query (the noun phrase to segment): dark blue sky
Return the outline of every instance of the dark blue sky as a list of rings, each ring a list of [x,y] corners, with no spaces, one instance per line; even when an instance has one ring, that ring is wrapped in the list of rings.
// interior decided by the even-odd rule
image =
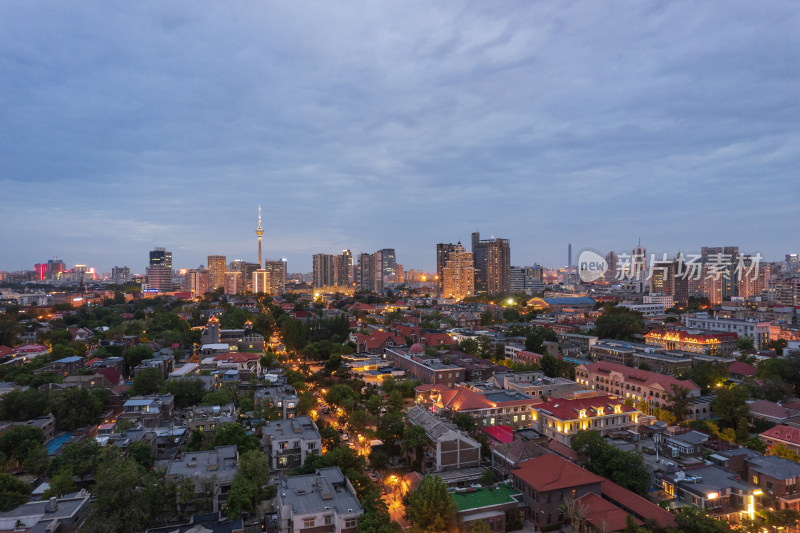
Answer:
[[[630,251],[639,237],[650,252],[698,251],[701,245],[735,245],[773,260],[798,249],[796,225],[800,200],[800,11],[796,2],[367,2],[51,2],[5,1],[0,12],[0,270],[26,269],[53,256],[105,270],[122,264],[142,273],[152,246],[172,249],[176,266],[197,267],[211,253],[256,260],[256,206],[264,204],[264,256],[287,257],[290,271],[310,271],[312,254],[351,248],[355,254],[392,246],[406,268],[434,268],[436,242],[468,241],[472,230],[511,239],[513,264],[565,265],[567,248]]]

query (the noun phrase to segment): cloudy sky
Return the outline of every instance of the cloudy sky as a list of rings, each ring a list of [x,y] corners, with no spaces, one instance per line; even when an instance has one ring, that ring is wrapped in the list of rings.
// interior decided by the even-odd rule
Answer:
[[[733,245],[775,260],[799,249],[797,227],[800,196],[800,14],[796,1],[743,2],[373,2],[36,2],[8,0],[0,8],[0,270],[26,269],[55,256],[106,271],[118,264],[143,273],[150,248],[160,245],[172,250],[176,267],[197,267],[211,253],[256,260],[257,204],[264,204],[264,256],[288,258],[290,271],[310,271],[312,253],[363,252],[392,246],[406,268],[434,268],[436,242],[468,242],[472,231],[511,239],[513,264],[565,265],[567,248],[630,251],[639,237],[650,252],[698,251],[701,245]]]

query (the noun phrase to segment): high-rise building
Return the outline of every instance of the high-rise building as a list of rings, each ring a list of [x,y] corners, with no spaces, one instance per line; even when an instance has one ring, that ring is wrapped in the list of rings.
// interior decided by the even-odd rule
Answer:
[[[537,292],[541,292],[544,290],[543,275],[544,268],[538,265],[521,267],[514,266],[510,267],[509,273],[510,279],[510,291],[516,293],[524,293],[531,294]]]
[[[360,253],[357,269],[357,285],[359,290],[369,292],[374,291],[375,279],[375,262],[372,254],[364,253]]]
[[[220,287],[224,287],[225,283],[225,273],[227,268],[225,255],[209,255],[207,259],[208,259],[207,267],[209,272],[209,284],[210,282],[209,291],[215,291]]]
[[[52,280],[58,280],[62,274],[67,271],[65,263],[61,260],[57,258],[51,259],[53,260],[48,260],[47,269],[47,279]]]
[[[239,294],[244,291],[244,284],[241,270],[235,270],[233,271],[226,271],[224,280],[224,294]]]
[[[613,282],[617,277],[618,259],[618,255],[612,250],[604,257],[607,268],[604,277],[607,282]]]
[[[436,246],[437,289],[439,295],[443,293],[443,269],[447,262],[450,253],[454,251],[456,245],[451,243],[438,243]]]
[[[380,277],[382,283],[380,289],[381,291],[384,286],[396,282],[396,258],[394,249],[383,249],[375,253],[376,259],[376,270],[378,268],[377,277]]]
[[[285,260],[279,260],[275,261],[267,260],[264,264],[264,270],[269,273],[269,294],[273,296],[278,296],[284,293],[287,273],[287,264]]]
[[[258,239],[258,266],[256,270],[261,269],[263,264],[262,261],[262,236],[264,232],[261,223],[261,206],[259,203],[258,216],[258,226],[256,232]],[[245,279],[251,279],[249,276]]]
[[[131,280],[130,268],[126,266],[121,267],[117,266],[112,268],[111,276],[111,280],[113,284],[124,284],[130,282]]]
[[[443,291],[442,295],[447,298],[453,298],[460,301],[475,294],[474,279],[474,269],[472,253],[467,252],[459,241],[453,251],[449,253],[446,265],[443,270]]]
[[[327,254],[315,254],[313,257],[313,267],[312,284],[314,288],[318,288],[332,286],[334,285],[336,269],[335,268],[335,256]]]
[[[475,293],[482,294],[495,295],[510,292],[510,243],[508,239],[496,238],[481,240],[479,232],[474,232],[472,236],[472,249],[475,277]]]
[[[641,242],[639,241],[636,247],[632,250],[631,263],[631,268],[630,277],[635,280],[642,281],[646,280],[648,274],[647,253],[646,249],[641,246]]]
[[[405,282],[405,277],[404,268],[402,264],[398,263],[396,263],[396,283],[401,284]]]
[[[148,284],[149,288],[153,289],[157,289],[161,292],[172,292],[172,253],[167,251],[162,247],[158,247],[149,253]]]
[[[724,247],[701,247],[701,261],[710,276],[714,278],[707,286],[713,286],[714,294],[714,298],[707,293],[707,297],[715,304],[721,301],[729,300],[734,296],[738,296],[738,285],[735,279],[734,271],[738,261],[739,249],[737,246],[728,246]],[[715,301],[716,297],[720,300]]]
[[[207,269],[201,268],[196,269],[189,269],[185,276],[185,289],[192,293],[193,297],[198,298],[202,298],[204,294],[210,291],[210,273]]]
[[[343,250],[341,254],[335,256],[335,285],[340,286],[351,286],[351,276],[353,264],[353,258],[350,250]]]

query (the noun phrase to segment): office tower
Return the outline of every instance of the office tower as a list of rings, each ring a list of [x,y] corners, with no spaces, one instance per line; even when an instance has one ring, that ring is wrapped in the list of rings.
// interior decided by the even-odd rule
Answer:
[[[380,269],[378,275],[380,278],[382,283],[381,290],[385,285],[397,282],[396,281],[396,258],[394,249],[382,249],[376,253],[376,269]]]
[[[800,261],[797,253],[791,253],[785,255],[785,269],[787,273],[796,273],[800,272]]]
[[[404,268],[402,264],[398,263],[396,263],[396,276],[395,274],[396,283],[401,284],[405,282]]]
[[[42,280],[46,279],[47,275],[47,269],[48,265],[45,263],[38,263],[34,265],[35,279],[38,280]]]
[[[375,277],[375,262],[372,254],[360,253],[357,269],[357,283],[359,290],[369,292],[374,291]]]
[[[447,262],[443,270],[443,296],[447,298],[453,298],[460,301],[475,294],[474,279],[474,267],[472,253],[467,252],[459,241],[453,251],[449,254]]]
[[[637,246],[633,249],[631,259],[631,279],[642,281],[644,281],[648,275],[647,264],[647,250],[641,246],[640,239]]]
[[[334,284],[335,272],[335,259],[333,255],[323,254],[315,254],[313,257],[313,265],[312,284],[314,288],[319,288],[333,286]]]
[[[617,278],[618,256],[615,251],[611,251],[604,257],[607,269],[604,276],[607,282],[611,282]]]
[[[111,280],[113,284],[124,284],[130,282],[131,278],[130,273],[130,268],[125,266],[122,267],[116,266],[112,268],[111,276]]]
[[[185,279],[185,289],[192,293],[193,297],[198,298],[202,298],[206,293],[210,291],[210,273],[207,269],[199,268],[197,269],[189,269],[186,274]]]
[[[264,264],[264,269],[269,275],[269,289],[268,293],[272,296],[279,296],[285,292],[285,286],[287,271],[286,261],[284,260],[273,261],[267,260]]]
[[[510,269],[510,282],[511,292],[517,293],[524,292],[525,288],[525,267],[511,266]]]
[[[353,258],[350,250],[343,250],[340,255],[335,256],[335,285],[340,286],[350,286],[351,282],[351,276],[353,264]]]
[[[238,270],[233,271],[226,271],[224,279],[224,294],[239,294],[244,291],[242,271]]]
[[[209,255],[208,258],[207,267],[209,271],[210,281],[209,291],[215,291],[220,287],[224,287],[225,282],[226,262],[226,256],[222,255]]]
[[[149,253],[148,284],[149,288],[153,289],[157,289],[161,292],[168,292],[172,291],[172,253],[167,251],[162,247],[158,247]]]
[[[652,273],[650,280],[649,292],[667,295],[674,295],[674,287],[676,267],[675,260],[655,260],[651,267]]]
[[[543,275],[543,269],[539,264],[532,266],[526,266],[522,267],[514,266],[510,267],[509,271],[510,281],[510,291],[516,293],[525,293],[530,294],[534,292],[540,292],[544,290]]]
[[[474,232],[472,236],[472,251],[474,267],[475,289],[476,294],[487,294],[491,296],[510,292],[510,243],[508,239],[497,238],[481,240],[479,232]]]
[[[438,243],[436,246],[436,260],[437,288],[438,294],[443,294],[443,269],[447,262],[450,253],[455,250],[455,244],[449,243]]]
[[[257,270],[262,268],[262,236],[264,232],[261,222],[261,206],[259,203],[258,216],[258,227],[256,231],[258,238],[258,265]],[[245,278],[250,280],[250,277]]]

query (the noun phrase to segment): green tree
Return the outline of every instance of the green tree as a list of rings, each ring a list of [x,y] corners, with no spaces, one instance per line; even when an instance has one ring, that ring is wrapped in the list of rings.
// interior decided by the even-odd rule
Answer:
[[[43,444],[44,436],[42,429],[31,426],[14,426],[0,436],[0,453],[4,454],[9,460],[14,459],[20,464],[24,462],[31,456],[37,454]]]
[[[199,451],[203,449],[205,445],[205,435],[200,429],[196,428],[191,431],[188,441],[186,445],[186,451]]]
[[[381,397],[377,394],[373,394],[366,399],[365,406],[367,411],[374,416],[378,416],[383,405],[383,401]]]
[[[132,443],[129,447],[129,454],[130,458],[136,461],[140,465],[148,469],[152,467],[155,461],[152,451],[151,445],[145,442],[140,441]]]
[[[689,390],[685,387],[674,384],[672,384],[671,389],[673,391],[667,394],[665,409],[671,413],[675,418],[675,423],[679,424],[687,418],[689,413],[689,404],[691,399],[689,395]]]
[[[679,508],[675,516],[679,531],[684,531],[694,533],[722,533],[731,531],[730,525],[726,522],[714,519],[703,509],[690,505]]]
[[[465,353],[473,355],[477,355],[479,348],[478,342],[474,339],[468,338],[461,341],[459,345],[459,350]]]
[[[260,449],[260,443],[258,437],[254,435],[248,435],[240,424],[234,423],[228,423],[217,428],[213,441],[214,446],[236,445],[240,453],[252,450]]]
[[[164,383],[161,369],[157,368],[146,368],[138,372],[134,379],[131,391],[131,395],[138,396],[155,394],[160,391]]]
[[[712,403],[712,410],[724,425],[735,428],[739,420],[746,417],[749,412],[749,408],[746,402],[749,396],[746,388],[735,384],[725,387],[720,387],[717,391],[716,397]]]
[[[447,484],[438,476],[425,475],[417,489],[408,495],[408,506],[406,510],[406,517],[412,525],[412,532],[417,533],[430,533],[448,531],[455,527],[456,515],[456,507],[448,491]]]
[[[42,494],[42,500],[47,500],[51,497],[58,497],[75,492],[76,490],[73,473],[68,469],[66,469],[51,477],[49,484],[50,488]]]
[[[396,441],[401,440],[404,435],[405,426],[404,415],[398,411],[391,411],[379,419],[376,429],[376,433],[379,439],[383,441],[387,447],[392,447]]]
[[[268,488],[270,467],[269,458],[260,450],[250,450],[240,456],[238,470],[232,482],[228,502],[227,517],[232,518],[238,518],[244,510],[252,514],[257,504],[268,497],[269,492]]]
[[[201,401],[201,405],[208,406],[221,406],[235,401],[235,396],[233,391],[228,388],[223,388],[205,393]]]
[[[308,414],[317,407],[317,400],[313,393],[307,391],[300,394],[298,400],[297,404],[296,409],[298,415],[306,415]]]
[[[463,431],[469,432],[473,431],[476,427],[476,423],[474,418],[470,414],[466,413],[459,413],[454,416],[453,421],[458,428]]]
[[[98,442],[93,439],[88,439],[77,442],[67,444],[63,449],[60,455],[54,457],[49,466],[48,470],[53,475],[63,471],[68,471],[73,475],[78,476],[82,483],[87,476],[96,474],[100,462],[101,448]]]
[[[175,407],[181,409],[196,405],[201,402],[204,394],[204,386],[203,382],[197,379],[172,379],[167,381],[164,387],[166,392],[174,396]]]
[[[128,349],[124,356],[125,368],[125,374],[128,376],[132,375],[133,369],[140,364],[143,360],[151,358],[153,354],[153,351],[145,345],[138,345]]]
[[[427,443],[426,431],[422,426],[414,425],[410,425],[405,431],[403,447],[404,451],[414,451],[415,457],[415,463],[418,464],[421,460],[423,449]]]
[[[71,430],[79,427],[92,425],[97,422],[109,393],[106,389],[88,389],[80,387],[72,387],[50,394],[50,408],[56,420],[56,426],[63,430]]]
[[[737,340],[737,349],[741,351],[751,351],[755,349],[754,343],[754,339],[751,337],[742,337]]]
[[[635,452],[624,452],[607,443],[603,437],[595,430],[581,430],[573,437],[571,445],[574,450],[588,459],[585,466],[588,470],[601,476],[605,477],[626,488],[641,495],[646,495],[650,482],[650,477],[641,455]]]
[[[45,415],[49,412],[49,399],[47,393],[32,388],[24,391],[11,391],[2,396],[2,401],[0,401],[0,419],[14,421],[25,421]]]
[[[10,474],[6,473],[0,473],[0,511],[9,511],[28,501],[31,490],[29,485]]]
[[[644,326],[643,314],[633,311],[626,308],[613,305],[609,303],[604,306],[602,315],[595,322],[595,327],[597,334],[600,338],[627,339],[632,338],[634,335],[642,333]]]
[[[797,453],[783,445],[779,443],[777,443],[770,446],[767,450],[767,455],[773,455],[797,462],[800,462],[800,457]]]

